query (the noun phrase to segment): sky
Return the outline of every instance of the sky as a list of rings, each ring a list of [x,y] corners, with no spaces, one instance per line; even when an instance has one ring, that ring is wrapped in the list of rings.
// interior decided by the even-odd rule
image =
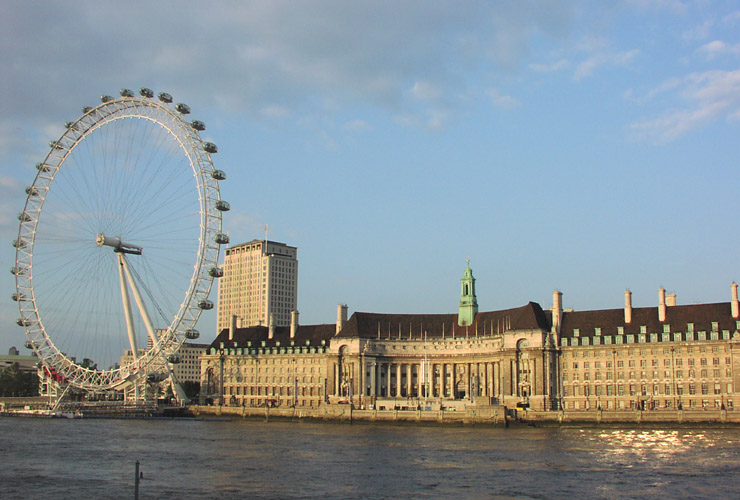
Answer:
[[[550,1],[413,1],[73,2],[9,0],[0,19],[0,235],[8,244],[0,256],[0,269],[13,267],[19,213],[36,172],[33,166],[48,154],[48,143],[62,135],[64,121],[79,119],[82,106],[98,104],[100,95],[142,87],[168,92],[192,108],[192,116],[207,123],[204,139],[219,145],[213,164],[228,174],[220,195],[232,205],[223,222],[233,244],[264,237],[298,247],[300,320],[302,324],[334,323],[340,302],[353,311],[400,313],[455,313],[467,257],[475,276],[480,311],[518,307],[532,300],[549,309],[554,289],[562,290],[564,307],[578,310],[622,308],[624,289],[632,290],[634,306],[657,306],[659,287],[676,294],[678,304],[730,301],[730,283],[739,280],[737,203],[740,172],[740,2],[700,0]],[[0,283],[0,353],[26,341],[11,294],[16,286],[9,271]],[[213,313],[198,324],[204,342],[216,337]]]

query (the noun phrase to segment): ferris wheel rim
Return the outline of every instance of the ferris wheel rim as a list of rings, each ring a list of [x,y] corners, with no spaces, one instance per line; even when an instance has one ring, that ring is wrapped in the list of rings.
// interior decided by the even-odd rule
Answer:
[[[169,108],[167,100],[155,101],[148,96],[136,97],[122,94],[122,98],[107,98],[97,106],[84,110],[81,117],[69,124],[59,139],[50,143],[50,150],[27,192],[28,196],[21,215],[16,248],[16,263],[12,271],[16,276],[16,293],[14,297],[18,302],[20,314],[19,325],[24,327],[28,341],[46,370],[55,372],[67,380],[70,385],[84,390],[101,390],[119,387],[139,376],[155,358],[175,352],[193,330],[213,285],[213,275],[209,271],[217,266],[220,249],[221,223],[221,211],[217,206],[224,203],[221,199],[217,175],[207,146],[211,144],[202,140],[197,129],[183,118],[181,104]],[[145,354],[122,366],[99,370],[82,366],[56,346],[53,337],[45,328],[34,291],[33,259],[37,228],[45,200],[54,180],[67,158],[84,139],[97,130],[125,118],[141,118],[150,121],[166,130],[186,157],[196,180],[199,199],[200,231],[197,254],[189,286],[182,302],[163,335],[146,350]]]

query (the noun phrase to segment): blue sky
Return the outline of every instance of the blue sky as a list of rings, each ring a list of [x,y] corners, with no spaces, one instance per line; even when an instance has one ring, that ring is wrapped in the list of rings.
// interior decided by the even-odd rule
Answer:
[[[632,289],[635,306],[656,306],[659,286],[677,294],[678,304],[729,301],[731,281],[740,280],[736,251],[740,242],[736,218],[740,146],[740,2],[635,0],[619,2],[554,1],[486,2],[138,2],[8,2],[0,19],[0,194],[0,233],[9,244],[0,255],[0,267],[12,267],[17,220],[37,162],[46,156],[49,141],[61,135],[63,122],[78,118],[82,106],[96,104],[100,95],[143,86],[170,93],[209,126],[204,137],[220,146],[214,162],[229,175],[221,194],[233,206],[224,223],[234,243],[262,237],[267,223],[270,238],[299,247],[299,305],[302,323],[332,323],[337,303],[347,303],[351,311],[442,313],[456,312],[465,258],[471,258],[481,310],[517,307],[532,299],[548,309],[554,288],[564,293],[564,306],[579,310],[622,307],[624,288]],[[12,274],[0,283],[7,300],[0,305],[0,350],[26,340],[16,321]],[[211,315],[201,323],[202,340],[212,340],[215,321]]]

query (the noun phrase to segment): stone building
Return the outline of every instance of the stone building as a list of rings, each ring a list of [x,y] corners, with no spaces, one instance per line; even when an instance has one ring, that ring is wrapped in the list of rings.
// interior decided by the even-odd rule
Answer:
[[[734,408],[740,373],[740,358],[734,354],[740,344],[740,310],[735,283],[731,290],[732,300],[727,303],[680,306],[661,288],[657,307],[632,308],[630,292],[626,292],[624,309],[581,311],[563,309],[561,292],[554,291],[552,307],[544,311],[537,302],[510,309],[479,313],[472,270],[467,266],[463,275],[458,314],[389,314],[357,312],[347,319],[347,306],[339,305],[336,324],[299,326],[297,312],[293,313],[290,327],[261,326],[223,329],[202,358],[201,401],[227,405],[316,407],[323,404],[352,404],[355,408],[451,410],[500,405],[538,410],[632,409]]]

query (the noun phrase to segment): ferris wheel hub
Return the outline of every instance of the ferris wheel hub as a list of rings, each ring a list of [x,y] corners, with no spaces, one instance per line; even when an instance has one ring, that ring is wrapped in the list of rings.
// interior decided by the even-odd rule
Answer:
[[[138,255],[142,255],[143,248],[138,246],[123,242],[122,242],[120,237],[108,237],[101,233],[96,237],[96,242],[98,246],[109,246],[113,248],[115,252]]]

